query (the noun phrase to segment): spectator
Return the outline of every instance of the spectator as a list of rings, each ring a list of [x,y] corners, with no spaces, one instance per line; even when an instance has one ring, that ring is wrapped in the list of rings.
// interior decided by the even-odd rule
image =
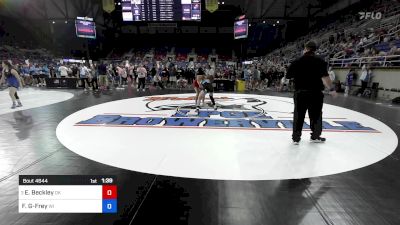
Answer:
[[[399,54],[399,52],[397,46],[394,44],[390,44],[390,48],[391,47],[389,51],[389,55],[395,55]]]
[[[156,73],[153,77],[153,83],[154,87],[157,87],[158,86],[162,89],[164,89],[164,86],[162,82],[162,78],[161,78],[160,74]]]
[[[32,66],[31,66],[29,71],[32,76],[32,77],[36,82],[37,87],[40,87],[41,85],[41,83],[39,75],[39,70],[37,65],[36,64],[32,64]]]
[[[71,71],[72,69],[72,77],[74,77],[78,78],[79,76],[79,70],[77,65],[75,64],[73,64],[72,67]]]
[[[92,64],[90,70],[91,81],[90,84],[92,87],[93,91],[98,91],[98,72],[96,68],[97,66],[96,64]]]
[[[336,79],[335,73],[332,69],[332,67],[329,67],[328,71],[329,77],[333,84],[335,83],[335,79]]]
[[[161,72],[161,76],[162,82],[164,86],[168,86],[170,73],[169,74],[168,67],[166,66],[167,65],[163,66],[163,68]]]
[[[107,67],[105,63],[103,62],[102,62],[98,65],[97,70],[99,77],[99,82],[100,88],[101,90],[105,90],[109,88],[108,84],[107,71]]]
[[[260,79],[260,72],[257,67],[256,65],[253,69],[252,74],[252,78],[251,87],[253,91],[257,89],[259,85]]]
[[[390,37],[389,36],[385,36],[383,40],[383,42],[388,43],[390,41]]]
[[[175,65],[171,67],[170,72],[170,79],[171,85],[172,87],[176,87],[177,85],[177,78],[176,76],[177,66]]]
[[[67,77],[68,75],[68,68],[66,66],[62,65],[58,68],[59,73],[61,77]]]
[[[362,66],[360,79],[361,83],[361,88],[358,90],[357,95],[359,96],[363,94],[367,87],[369,83],[370,78],[369,75],[368,70],[365,64]]]
[[[83,88],[84,86],[84,91],[87,91],[89,87],[89,71],[87,67],[85,66],[87,65],[81,64],[79,67],[79,75]]]
[[[345,87],[345,92],[344,96],[347,97],[351,91],[351,89],[353,82],[355,79],[355,71],[354,69],[350,69],[350,70],[346,77],[345,83],[346,89]]]
[[[138,86],[137,90],[139,93],[140,89],[141,87],[144,92],[145,90],[145,84],[147,75],[147,71],[143,66],[141,63],[137,69],[138,79]]]

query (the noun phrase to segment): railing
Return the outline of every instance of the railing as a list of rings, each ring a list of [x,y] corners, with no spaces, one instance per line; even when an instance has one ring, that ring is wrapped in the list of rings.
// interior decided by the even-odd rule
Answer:
[[[400,6],[396,4],[397,5],[393,5],[389,6],[389,10],[388,8],[386,12],[385,12],[388,17],[396,15],[400,12]]]
[[[398,32],[399,30],[400,32],[400,26],[398,23],[396,26],[391,28],[390,30],[389,28],[388,35],[392,35]]]
[[[396,15],[389,16],[381,20],[377,20],[380,21],[380,25],[376,28],[380,29],[389,27],[395,25],[393,26],[397,25],[399,20],[400,16],[399,14],[394,14]]]
[[[356,66],[360,67],[364,64],[369,65],[373,67],[400,67],[400,55],[389,55],[388,56],[384,56],[364,57],[356,58],[334,59],[330,59],[329,61],[329,65],[333,67],[338,67],[342,68],[350,66]]]

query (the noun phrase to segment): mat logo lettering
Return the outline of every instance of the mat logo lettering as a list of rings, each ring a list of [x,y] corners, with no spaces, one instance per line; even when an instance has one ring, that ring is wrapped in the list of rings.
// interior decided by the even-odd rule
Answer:
[[[253,98],[228,98],[220,97],[218,104],[219,108],[215,110],[208,106],[202,107],[204,108],[196,112],[193,100],[189,97],[184,98],[172,97],[150,97],[145,100],[146,108],[150,110],[147,117],[146,113],[136,114],[129,114],[108,113],[100,114],[79,122],[74,126],[122,127],[145,128],[193,128],[217,129],[262,130],[292,130],[293,126],[292,117],[292,112],[278,111],[271,110],[267,107],[268,103],[265,100]],[[362,125],[359,121],[350,121],[344,118],[338,119],[324,119],[322,123],[324,131],[337,132],[360,132],[377,133],[378,131],[370,127]],[[282,114],[289,115],[283,119],[276,116],[277,113]],[[304,124],[304,129],[311,129],[307,120]],[[154,112],[163,112],[162,116],[155,116]]]

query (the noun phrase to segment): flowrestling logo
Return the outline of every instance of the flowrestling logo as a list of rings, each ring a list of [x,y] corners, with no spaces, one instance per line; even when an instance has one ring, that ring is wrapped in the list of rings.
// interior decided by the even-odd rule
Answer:
[[[146,128],[171,128],[216,129],[260,130],[292,130],[293,105],[291,102],[274,100],[263,97],[244,97],[222,96],[216,98],[218,109],[214,110],[212,106],[207,104],[203,106],[201,110],[195,111],[194,97],[181,97],[177,96],[159,97],[144,97],[139,103],[143,105],[136,108],[145,108],[145,111],[131,112],[104,112],[81,121],[75,124],[76,126],[117,127]],[[325,132],[362,132],[377,133],[379,131],[362,123],[362,121],[357,121],[343,117],[324,117],[322,124]],[[304,124],[304,130],[309,130],[310,127],[307,119]]]
[[[377,20],[382,19],[383,15],[381,12],[359,12],[360,20],[367,19],[372,19]]]

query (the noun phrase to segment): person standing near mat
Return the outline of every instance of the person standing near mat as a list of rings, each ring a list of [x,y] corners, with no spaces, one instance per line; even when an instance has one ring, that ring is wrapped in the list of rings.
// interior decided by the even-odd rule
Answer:
[[[147,71],[143,66],[141,63],[137,69],[138,79],[138,85],[137,90],[139,93],[140,89],[141,87],[144,92],[145,90],[145,84],[147,75]]]
[[[211,75],[206,75],[208,76],[203,76],[203,78],[200,82],[200,90],[201,90],[197,100],[196,110],[199,111],[200,109],[200,103],[202,99],[205,99],[205,95],[208,93],[213,106],[214,110],[217,110],[217,106],[213,97],[214,89],[212,84],[213,82],[214,77]]]
[[[19,97],[17,93],[18,88],[23,86],[21,79],[21,78],[18,73],[13,67],[10,62],[6,61],[5,60],[2,64],[3,72],[2,70],[2,75],[0,79],[0,86],[5,80],[6,82],[9,90],[9,94],[12,100],[12,104],[11,108],[14,109],[17,107],[22,107],[22,105]]]
[[[159,73],[156,72],[153,77],[153,86],[156,87],[157,87],[157,85],[162,89],[164,89],[164,86],[162,82],[162,79]]]
[[[79,76],[81,81],[84,88],[84,91],[87,91],[89,87],[89,71],[87,67],[82,63],[79,68]]]
[[[205,97],[204,95],[202,99],[199,98],[201,90],[200,87],[200,83],[204,78],[205,74],[206,75],[203,69],[200,67],[198,70],[196,77],[196,78],[193,82],[193,87],[196,93],[195,100],[195,104],[196,106],[200,106],[201,101],[202,102],[204,106]]]
[[[333,86],[327,70],[327,63],[322,59],[315,55],[315,51],[317,50],[317,44],[313,41],[308,41],[305,45],[303,56],[292,62],[288,69],[286,77],[289,79],[294,79],[295,90],[294,95],[293,131],[292,136],[293,144],[298,145],[301,139],[302,130],[306,113],[307,111],[310,119],[311,137],[311,142],[318,143],[325,143],[326,138],[321,137],[322,129],[322,112],[324,93],[323,95],[324,86],[328,89],[330,94],[335,98],[337,94]]]
[[[107,90],[109,86],[108,85],[107,68],[106,64],[102,61],[98,66],[97,68],[99,80],[100,89],[103,90]]]

